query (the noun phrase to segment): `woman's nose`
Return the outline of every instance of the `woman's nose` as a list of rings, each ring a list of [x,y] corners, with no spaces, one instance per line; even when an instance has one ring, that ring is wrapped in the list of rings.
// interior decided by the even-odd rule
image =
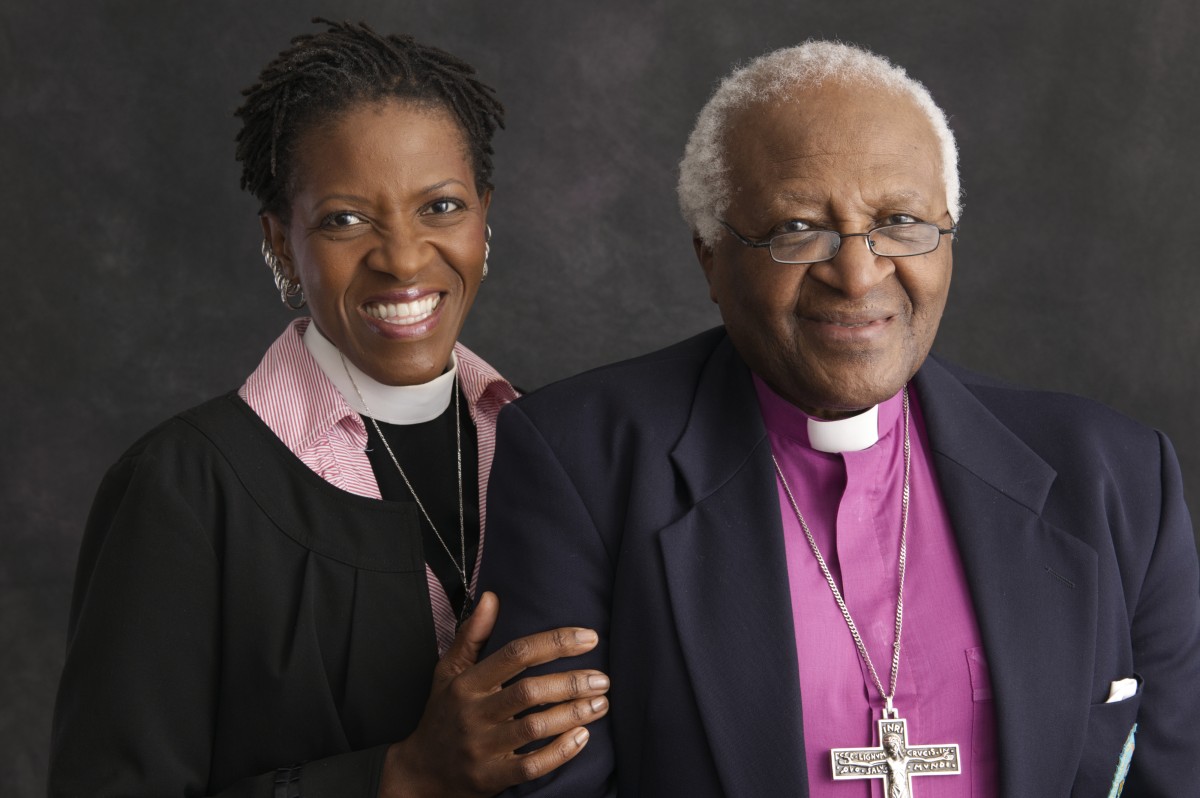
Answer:
[[[431,242],[419,235],[395,231],[384,234],[377,245],[368,255],[368,266],[373,269],[391,274],[402,281],[412,280],[425,268],[434,256],[434,248]]]

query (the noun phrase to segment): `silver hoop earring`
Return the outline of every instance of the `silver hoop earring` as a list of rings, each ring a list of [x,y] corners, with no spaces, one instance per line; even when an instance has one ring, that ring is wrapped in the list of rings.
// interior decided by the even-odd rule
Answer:
[[[291,279],[283,272],[280,260],[273,250],[268,240],[264,238],[261,248],[264,261],[272,273],[274,283],[280,295],[281,302],[291,310],[299,310],[307,304],[300,281]]]
[[[492,231],[489,225],[485,224],[485,254],[482,271],[481,281],[487,278],[489,270],[488,267],[488,259],[490,255],[490,242],[492,235]]]

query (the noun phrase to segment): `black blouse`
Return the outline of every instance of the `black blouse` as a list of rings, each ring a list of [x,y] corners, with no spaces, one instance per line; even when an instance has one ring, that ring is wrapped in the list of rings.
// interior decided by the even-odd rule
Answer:
[[[456,564],[466,560],[464,569],[468,582],[473,572],[479,543],[479,509],[477,437],[466,400],[460,393],[458,402],[462,449],[462,501],[464,513],[463,535],[460,540],[458,463],[457,459],[458,445],[453,398],[445,411],[431,421],[414,424],[395,424],[376,422],[436,527],[437,532],[417,509],[425,558],[443,586],[457,616],[462,617],[464,586]],[[363,416],[368,438],[367,455],[383,499],[400,502],[414,502],[411,494],[371,420]]]

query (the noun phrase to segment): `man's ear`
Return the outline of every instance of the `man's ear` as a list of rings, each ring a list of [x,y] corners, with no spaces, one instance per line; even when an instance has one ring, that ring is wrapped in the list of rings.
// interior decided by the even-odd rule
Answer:
[[[699,262],[704,272],[706,280],[709,286],[710,298],[712,302],[719,304],[713,280],[713,251],[711,247],[705,243],[698,235],[693,238],[693,245]]]
[[[259,216],[263,232],[264,239],[269,245],[279,261],[281,270],[290,281],[296,279],[289,243],[287,226],[275,213],[265,212]]]

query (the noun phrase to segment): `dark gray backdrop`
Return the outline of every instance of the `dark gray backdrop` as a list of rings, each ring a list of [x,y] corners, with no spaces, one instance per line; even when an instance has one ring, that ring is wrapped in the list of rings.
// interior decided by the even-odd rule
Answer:
[[[409,2],[72,2],[6,1],[0,12],[0,242],[6,322],[1,342],[5,455],[0,464],[0,794],[41,795],[54,686],[61,663],[74,558],[90,497],[106,466],[142,431],[178,410],[239,384],[286,321],[259,255],[256,204],[238,191],[232,144],[239,91],[313,14],[372,21],[380,30],[405,30],[473,61],[507,104],[511,124],[498,138],[491,269],[463,339],[525,388],[677,340],[717,322],[673,196],[675,165],[694,117],[715,81],[735,62],[814,36],[854,40],[888,55],[930,86],[959,136],[966,201],[953,290],[936,349],[944,356],[1017,381],[1094,396],[1171,435],[1180,452],[1192,508],[1200,507],[1200,428],[1193,407],[1200,389],[1196,196],[1200,14],[1194,1],[990,3],[786,2]]]

